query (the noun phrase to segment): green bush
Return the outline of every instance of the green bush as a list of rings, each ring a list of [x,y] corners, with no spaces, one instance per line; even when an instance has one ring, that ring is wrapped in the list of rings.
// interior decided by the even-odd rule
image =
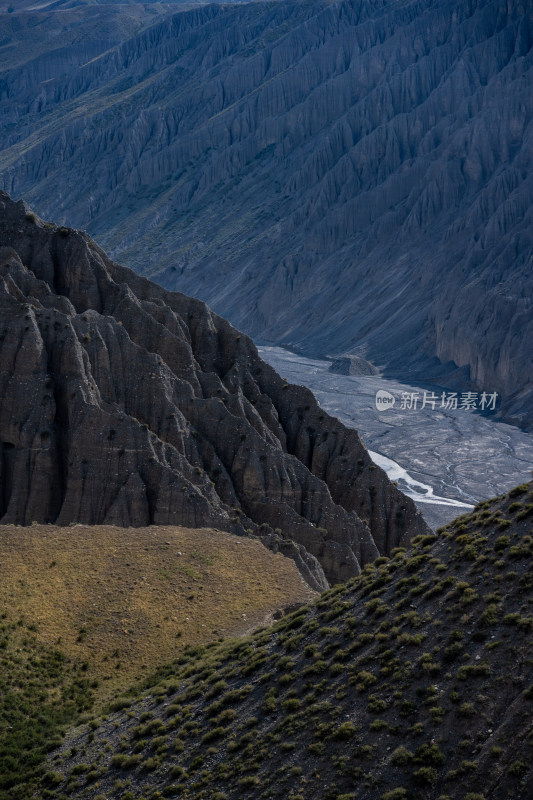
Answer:
[[[487,664],[476,664],[472,665],[464,665],[459,668],[457,672],[457,678],[462,681],[466,681],[471,677],[485,677],[490,675],[490,666]]]
[[[399,787],[384,793],[381,796],[381,800],[406,800],[408,797],[408,793],[406,789],[402,787]]]
[[[528,771],[529,767],[524,761],[516,760],[510,765],[508,770],[509,774],[515,777],[523,777]]]
[[[525,518],[531,515],[533,515],[533,503],[529,503],[531,504],[528,504],[518,513],[516,517],[517,521],[520,521]]]
[[[360,670],[354,677],[356,683],[356,687],[358,691],[363,692],[367,690],[371,685],[377,682],[376,676],[370,672],[365,670]],[[352,682],[352,679],[349,680]]]
[[[528,484],[523,484],[515,487],[508,492],[508,497],[510,498],[514,498],[518,496],[527,492],[529,487]]]
[[[283,710],[287,713],[293,713],[301,708],[301,702],[298,698],[292,697],[284,701],[282,705]]]
[[[135,768],[142,760],[142,756],[140,753],[135,755],[119,754],[113,755],[111,759],[111,765],[116,768],[124,770],[131,769]]]
[[[420,785],[431,785],[437,782],[438,774],[436,769],[432,767],[422,767],[413,773],[413,778],[414,782]]]
[[[510,539],[509,535],[502,535],[495,540],[494,545],[494,550],[498,552],[503,550],[507,548],[510,544]]]
[[[221,726],[219,726],[209,731],[202,737],[201,742],[202,744],[206,744],[217,740],[225,737],[228,733],[228,729]]]
[[[402,745],[401,745],[393,751],[390,758],[391,763],[397,766],[403,766],[409,763],[413,760],[413,753],[407,749]]]
[[[442,766],[445,761],[445,757],[436,744],[422,744],[416,751],[414,760],[419,763],[427,765],[438,766]]]
[[[333,733],[333,738],[340,740],[346,740],[352,738],[356,735],[357,729],[352,722],[347,721],[338,726]]]
[[[238,781],[238,785],[242,788],[245,789],[251,788],[255,788],[260,787],[261,783],[260,779],[256,776],[249,775],[242,778]]]
[[[176,765],[171,768],[170,773],[170,777],[175,778],[187,778],[187,772],[183,766]]]

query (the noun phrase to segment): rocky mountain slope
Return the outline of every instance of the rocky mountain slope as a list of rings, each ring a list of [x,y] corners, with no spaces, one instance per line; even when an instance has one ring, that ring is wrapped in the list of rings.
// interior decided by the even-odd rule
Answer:
[[[322,411],[309,390],[288,384],[259,358],[253,342],[197,300],[167,291],[111,261],[87,234],[41,221],[23,202],[15,203],[2,192],[0,200],[0,514],[2,523],[27,524],[40,522],[129,525],[177,524],[189,527],[212,527],[260,536],[267,545],[295,558],[306,579],[317,589],[359,573],[360,566],[428,528],[410,500],[404,496],[372,462],[359,436]]]
[[[227,800],[264,797],[320,800],[529,800],[533,783],[532,671],[533,601],[533,483],[529,483],[485,504],[441,530],[438,538],[419,536],[410,550],[401,549],[367,567],[357,579],[324,593],[317,601],[247,639],[191,650],[146,683],[144,692],[116,699],[110,714],[69,735],[60,752],[51,757],[43,797],[122,799],[181,797],[193,800]]]
[[[45,83],[51,78],[76,70],[88,61],[140,33],[143,28],[151,26],[162,13],[166,13],[169,9],[161,4],[149,7],[139,4],[128,6],[104,5],[97,7],[88,4],[60,2],[49,3],[20,0],[0,0],[0,63],[3,90],[14,71],[19,75],[19,90],[28,97],[33,91],[36,102],[34,109],[39,105],[34,92],[36,81]]]
[[[54,51],[15,67],[4,62],[0,83],[1,181],[12,195],[27,197],[44,216],[85,226],[114,254],[167,287],[198,296],[251,335],[321,354],[355,352],[393,374],[500,393],[505,418],[530,427],[533,423],[532,205],[532,77],[533,7],[530,0],[403,0],[339,0],[333,3],[317,1],[205,7],[167,17],[117,45],[64,67]]]

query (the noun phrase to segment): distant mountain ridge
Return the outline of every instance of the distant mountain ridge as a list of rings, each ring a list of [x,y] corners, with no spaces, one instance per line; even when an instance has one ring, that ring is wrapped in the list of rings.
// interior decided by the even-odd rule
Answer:
[[[0,75],[1,183],[12,195],[25,197],[46,217],[86,226],[112,253],[165,286],[198,296],[252,336],[316,354],[352,352],[404,379],[429,379],[501,394],[504,417],[529,429],[533,424],[533,125],[533,4],[490,0],[322,1],[203,7],[169,16],[72,69],[54,65],[52,51],[45,83],[46,52],[34,70],[32,59]]]
[[[158,6],[159,10],[180,5],[184,7],[192,6],[203,0],[37,0],[0,0],[0,13],[16,14],[22,12],[35,12],[48,14],[52,12],[63,11],[74,9],[85,9],[89,8],[118,6],[123,8],[135,6],[140,9],[152,6]]]
[[[259,358],[253,342],[197,300],[167,291],[110,260],[87,234],[43,222],[23,203],[16,203],[0,192],[0,520],[3,524],[74,523],[136,526],[176,524],[191,528],[210,527],[259,538],[270,548],[293,558],[309,584],[319,589],[359,573],[361,565],[429,530],[413,503],[372,462],[358,434],[322,411],[309,390],[288,384]]]

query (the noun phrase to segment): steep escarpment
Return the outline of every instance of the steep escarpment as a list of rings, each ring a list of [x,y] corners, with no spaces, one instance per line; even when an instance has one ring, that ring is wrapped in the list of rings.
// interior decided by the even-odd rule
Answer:
[[[3,145],[0,162],[3,187],[13,195],[27,197],[45,216],[86,227],[114,254],[167,287],[198,296],[251,335],[318,354],[353,353],[398,376],[499,393],[503,416],[527,427],[533,425],[532,211],[532,99],[533,20],[531,3],[500,0],[341,1],[333,3],[257,3],[240,6],[209,6],[171,16],[68,70],[56,68],[53,56],[2,68],[0,119]]]
[[[390,559],[381,558],[351,582],[325,592],[308,607],[302,607],[270,629],[262,629],[247,639],[191,649],[145,684],[144,691],[118,697],[108,715],[70,733],[60,750],[50,758],[48,784],[74,800],[101,795],[112,800],[148,797],[183,797],[228,800],[265,798],[327,800],[530,800],[533,777],[533,740],[531,735],[533,618],[531,612],[533,581],[533,483],[528,483],[478,507],[440,531],[438,537],[418,536],[409,550],[398,549]]]
[[[289,385],[258,357],[254,344],[199,301],[167,291],[110,260],[87,234],[43,222],[24,205],[0,194],[0,443],[0,519],[5,523],[41,522],[130,525],[178,524],[190,527],[210,526],[259,536],[270,546],[294,557],[314,587],[359,573],[360,566],[427,528],[412,503],[373,465],[358,435],[323,412],[307,389]]]

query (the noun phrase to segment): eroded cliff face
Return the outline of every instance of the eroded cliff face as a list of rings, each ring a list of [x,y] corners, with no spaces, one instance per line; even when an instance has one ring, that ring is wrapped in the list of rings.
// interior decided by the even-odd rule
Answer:
[[[289,385],[259,358],[253,342],[197,300],[165,290],[110,260],[86,233],[41,222],[24,203],[15,203],[0,193],[0,520],[4,523],[27,524],[38,522],[133,525],[176,524],[193,527],[209,526],[259,536],[270,546],[294,557],[309,582],[316,588],[357,574],[361,565],[428,529],[413,505],[372,462],[357,433],[321,411],[309,390]]]
[[[530,0],[411,0],[407,2],[342,0],[334,3],[257,3],[241,6],[209,6],[170,16],[101,53],[65,68],[55,51],[2,71],[0,121],[4,146],[0,159],[3,187],[15,195],[28,197],[45,216],[87,227],[112,253],[164,285],[200,297],[252,335],[315,353],[357,353],[402,379],[417,378],[500,392],[506,417],[525,426],[533,426],[533,277],[532,76],[533,8]]]

